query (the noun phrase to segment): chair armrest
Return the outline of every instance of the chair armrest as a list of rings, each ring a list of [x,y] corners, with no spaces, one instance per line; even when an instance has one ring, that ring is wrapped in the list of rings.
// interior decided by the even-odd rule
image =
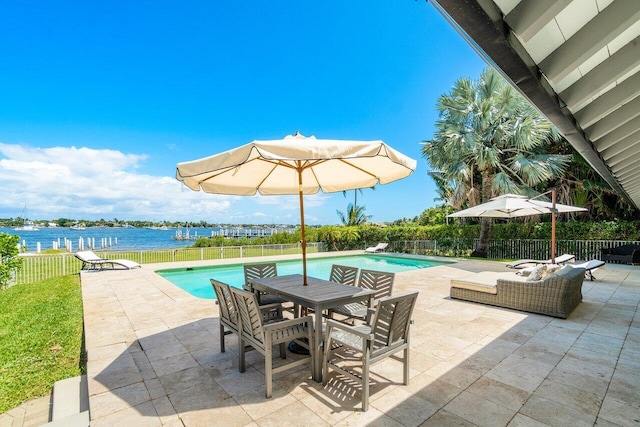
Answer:
[[[305,316],[302,317],[280,321],[267,324],[262,326],[264,331],[269,331],[288,328],[288,327],[300,325],[306,323],[309,325],[313,325],[313,316]]]
[[[325,336],[328,337],[330,334],[332,329],[339,329],[349,333],[351,333],[365,339],[373,339],[373,333],[366,333],[358,329],[354,326],[349,325],[332,319],[328,319],[326,323],[327,327]]]
[[[272,303],[270,304],[260,305],[259,307],[260,311],[268,311],[276,309],[281,309],[282,307],[280,303]]]

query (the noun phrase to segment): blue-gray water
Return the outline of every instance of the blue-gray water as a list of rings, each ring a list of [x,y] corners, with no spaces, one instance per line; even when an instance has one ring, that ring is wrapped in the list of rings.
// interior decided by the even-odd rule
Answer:
[[[156,230],[144,228],[112,228],[88,227],[84,230],[74,230],[67,228],[41,228],[37,231],[19,231],[12,228],[0,228],[0,232],[20,236],[20,242],[26,241],[27,250],[31,252],[35,251],[37,242],[41,242],[41,250],[51,249],[54,241],[60,240],[60,247],[64,249],[64,238],[69,239],[73,245],[72,250],[77,251],[79,239],[84,237],[85,249],[89,238],[95,239],[95,249],[101,249],[101,239],[111,240],[112,246],[104,249],[117,250],[142,250],[185,247],[191,245],[194,241],[182,241],[171,238],[176,235],[176,231],[180,231],[184,234],[186,230],[182,229]],[[217,228],[193,228],[189,230],[190,236],[196,236],[211,237],[212,231],[219,232]]]

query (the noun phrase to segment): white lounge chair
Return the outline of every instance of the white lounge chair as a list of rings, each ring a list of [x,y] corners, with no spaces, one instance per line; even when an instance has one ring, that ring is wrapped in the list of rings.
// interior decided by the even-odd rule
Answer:
[[[382,243],[378,243],[378,245],[366,248],[365,251],[365,252],[370,253],[382,252],[383,251],[388,247],[388,243],[384,243],[380,242]]]
[[[506,266],[510,268],[523,268],[531,264],[552,264],[552,259],[544,260],[522,259],[521,260],[517,260],[507,264]],[[555,258],[555,264],[563,264],[575,259],[575,255],[567,254],[562,255]]]
[[[573,268],[585,268],[585,277],[592,281],[596,278],[592,273],[599,268],[604,267],[606,263],[601,260],[593,259],[593,260],[576,263],[565,264]]]
[[[123,267],[126,269],[139,268],[142,266],[134,261],[122,259],[104,259],[100,257],[92,251],[79,251],[74,255],[83,263],[81,268],[84,270],[102,270],[108,267],[114,269],[116,265]]]

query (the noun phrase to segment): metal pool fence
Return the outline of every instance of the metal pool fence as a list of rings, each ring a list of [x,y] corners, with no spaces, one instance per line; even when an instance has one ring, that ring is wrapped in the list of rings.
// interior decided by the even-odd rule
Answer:
[[[96,251],[97,256],[107,259],[127,259],[143,264],[174,262],[185,261],[212,260],[232,258],[241,258],[277,255],[301,254],[300,244],[273,244],[271,245],[211,247],[203,248],[186,248],[142,251]],[[65,275],[79,273],[83,263],[70,253],[62,253],[49,255],[45,254],[23,256],[22,268],[16,274],[12,284],[30,283]],[[323,243],[307,243],[307,253],[321,252],[325,251]]]
[[[276,245],[231,246],[200,248],[187,248],[143,251],[97,251],[98,255],[107,259],[128,259],[142,264],[255,257],[276,255],[301,254],[301,247],[297,244],[274,244]],[[24,256],[22,268],[16,274],[12,284],[30,283],[54,277],[71,274],[76,274],[80,271],[82,263],[72,254],[65,254]],[[462,257],[471,255],[478,239],[461,239],[451,238],[436,240],[416,240],[391,242],[387,250],[391,252],[425,255]],[[516,240],[489,240],[488,259],[548,259],[550,255],[550,240],[518,239]],[[578,260],[600,259],[600,249],[619,246],[625,244],[640,244],[640,241],[604,240],[558,240],[556,254],[566,253],[575,255]],[[326,252],[326,246],[322,243],[308,243],[307,252]]]

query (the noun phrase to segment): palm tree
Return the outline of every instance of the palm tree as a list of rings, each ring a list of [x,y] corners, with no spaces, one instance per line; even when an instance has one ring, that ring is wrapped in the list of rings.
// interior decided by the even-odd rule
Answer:
[[[357,207],[357,199],[358,193],[363,194],[363,189],[361,188],[357,189],[354,189],[354,201],[353,205]],[[346,199],[347,196],[347,190],[343,191],[343,195]],[[370,187],[370,189],[375,190],[375,185],[374,187]]]
[[[452,188],[450,204],[458,208],[465,202],[470,206],[487,201],[494,196],[507,193],[535,194],[535,186],[561,176],[570,161],[570,156],[544,153],[547,145],[560,138],[556,129],[492,69],[486,69],[477,81],[466,78],[459,79],[454,85],[450,93],[439,96],[437,104],[439,115],[433,140],[425,141],[422,150],[422,154],[445,182],[449,182]],[[490,227],[490,220],[483,218],[481,224],[480,243],[472,255],[486,257]]]
[[[348,226],[355,226],[364,224],[372,217],[369,215],[365,215],[365,206],[359,206],[357,207],[352,204],[348,204],[346,214],[340,211],[336,211],[343,225]]]

